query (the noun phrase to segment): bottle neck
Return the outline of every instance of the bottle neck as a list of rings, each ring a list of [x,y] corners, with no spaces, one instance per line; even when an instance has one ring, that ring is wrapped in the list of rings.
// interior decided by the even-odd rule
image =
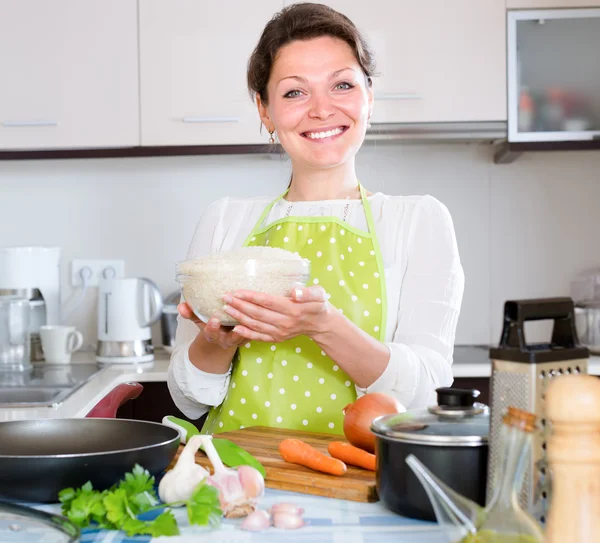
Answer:
[[[502,465],[496,488],[488,506],[488,510],[498,507],[513,507],[519,503],[519,493],[525,467],[525,460],[529,451],[531,434],[513,426],[508,426],[503,424],[501,431],[501,442],[503,443],[502,460]]]

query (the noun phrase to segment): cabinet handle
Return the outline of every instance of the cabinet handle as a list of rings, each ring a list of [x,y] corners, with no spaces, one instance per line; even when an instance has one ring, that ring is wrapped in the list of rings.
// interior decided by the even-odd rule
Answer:
[[[13,127],[33,127],[54,126],[58,126],[58,121],[48,120],[25,120],[21,121],[3,121],[1,126],[10,128]]]
[[[196,117],[192,116],[190,117],[183,117],[181,122],[188,123],[219,123],[238,122],[241,120],[237,117]]]
[[[384,94],[376,95],[374,100],[418,100],[423,99],[421,95],[414,93],[386,93]]]

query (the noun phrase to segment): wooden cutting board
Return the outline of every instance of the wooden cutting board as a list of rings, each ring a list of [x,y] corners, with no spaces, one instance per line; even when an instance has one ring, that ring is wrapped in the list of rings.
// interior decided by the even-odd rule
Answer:
[[[278,452],[278,445],[283,439],[290,438],[301,439],[327,455],[327,445],[333,441],[345,441],[342,436],[334,436],[329,434],[261,427],[258,426],[214,435],[228,439],[245,449],[262,463],[266,471],[265,486],[270,488],[361,502],[374,502],[378,500],[375,479],[375,472],[349,466],[346,474],[342,476],[335,476],[322,473],[298,465],[285,462]],[[196,462],[212,471],[212,466],[204,453],[200,450],[196,455]],[[180,446],[175,461],[184,446]]]

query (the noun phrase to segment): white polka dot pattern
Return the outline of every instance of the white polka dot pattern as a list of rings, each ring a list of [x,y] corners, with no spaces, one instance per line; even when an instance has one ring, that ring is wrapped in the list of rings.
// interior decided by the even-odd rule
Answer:
[[[339,434],[343,433],[343,408],[357,397],[352,381],[341,366],[332,361],[318,344],[304,335],[274,344],[248,340],[238,351],[232,369],[230,388],[222,405],[211,409],[206,426],[207,431],[215,433],[257,425],[311,430]],[[294,222],[294,216],[283,220],[274,227],[252,236],[250,245],[267,245],[285,248],[311,261],[311,275],[309,284],[323,287],[332,306],[368,333],[378,338],[382,320],[381,273],[371,238],[331,222],[311,221]]]

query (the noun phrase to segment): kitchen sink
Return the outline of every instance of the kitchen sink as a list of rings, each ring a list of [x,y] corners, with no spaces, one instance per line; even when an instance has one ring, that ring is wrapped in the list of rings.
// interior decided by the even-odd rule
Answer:
[[[0,389],[0,406],[8,406],[13,407],[38,405],[43,406],[58,403],[71,394],[71,388],[32,388],[15,387]]]
[[[44,363],[34,363],[32,370],[13,372],[0,372],[0,408],[35,407],[51,407],[61,403],[82,386],[105,368],[100,368],[95,364],[75,364],[55,365]]]

